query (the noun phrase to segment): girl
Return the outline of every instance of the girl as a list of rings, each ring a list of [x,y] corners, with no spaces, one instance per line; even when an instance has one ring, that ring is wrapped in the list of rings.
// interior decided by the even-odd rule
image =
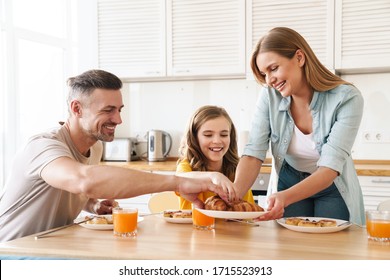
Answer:
[[[179,151],[181,156],[178,162],[176,171],[178,175],[189,177],[210,177],[215,184],[220,184],[226,192],[229,192],[235,177],[235,172],[239,159],[237,149],[237,143],[235,126],[227,112],[221,107],[207,105],[200,108],[195,112],[191,118],[189,123]],[[180,209],[191,209],[191,203],[180,197]],[[216,195],[212,192],[207,191],[200,194],[198,197],[203,203],[208,197]],[[243,200],[254,203],[252,192],[249,190],[243,194]]]

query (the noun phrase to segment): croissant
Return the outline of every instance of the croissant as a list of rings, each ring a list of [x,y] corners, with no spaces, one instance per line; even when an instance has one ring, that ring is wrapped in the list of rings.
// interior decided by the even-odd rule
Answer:
[[[230,205],[223,200],[218,196],[213,196],[208,198],[207,198],[205,202],[205,209],[207,210],[226,211],[230,211],[251,212],[261,212],[265,210],[257,204],[253,204],[246,201],[241,201]]]
[[[239,202],[232,205],[232,211],[250,212],[255,212],[259,211],[260,212],[264,211],[264,209],[258,205],[257,204],[253,204],[246,201],[241,201],[243,202]]]
[[[207,198],[205,202],[205,209],[207,210],[211,210],[224,211],[228,210],[228,206],[227,203],[218,196],[212,196],[208,198]]]

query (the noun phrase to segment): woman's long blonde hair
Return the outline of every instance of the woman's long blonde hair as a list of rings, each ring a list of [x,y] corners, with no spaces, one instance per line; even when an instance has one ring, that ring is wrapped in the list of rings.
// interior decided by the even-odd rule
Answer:
[[[222,168],[221,172],[231,180],[233,181],[235,176],[235,171],[239,160],[237,144],[237,136],[235,127],[230,117],[224,108],[210,105],[206,105],[201,107],[194,113],[189,122],[179,150],[180,157],[179,162],[184,159],[188,159],[193,171],[207,171],[207,165],[208,161],[204,154],[202,153],[197,136],[200,128],[205,122],[215,119],[219,117],[223,117],[227,119],[230,125],[230,143],[229,148],[223,158]]]
[[[265,78],[261,73],[256,63],[257,56],[261,53],[270,52],[274,52],[291,60],[299,48],[304,53],[306,58],[304,68],[304,73],[307,81],[312,88],[317,91],[326,91],[334,88],[342,84],[350,84],[331,72],[320,62],[307,42],[300,34],[292,29],[285,27],[277,27],[270,30],[266,35],[262,37],[256,45],[252,54],[250,64],[255,77],[258,82],[263,85],[266,85]]]

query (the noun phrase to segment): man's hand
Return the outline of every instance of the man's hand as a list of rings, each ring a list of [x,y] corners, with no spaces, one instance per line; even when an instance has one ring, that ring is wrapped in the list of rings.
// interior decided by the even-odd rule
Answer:
[[[224,189],[221,185],[217,185],[212,182],[210,178],[189,178],[177,176],[178,183],[177,190],[183,198],[193,203],[195,207],[200,208],[204,208],[204,203],[200,200],[198,198],[199,193],[207,191],[213,192],[219,195],[222,199],[226,200],[228,199],[227,188]]]
[[[119,206],[118,202],[114,200],[104,200],[100,201],[97,201],[93,208],[94,212],[99,215],[112,214],[112,209]]]

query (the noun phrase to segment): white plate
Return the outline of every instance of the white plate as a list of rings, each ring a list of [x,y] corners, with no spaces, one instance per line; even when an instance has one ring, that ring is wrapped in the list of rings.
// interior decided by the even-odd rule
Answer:
[[[192,223],[192,218],[176,218],[164,217],[163,213],[162,215],[163,219],[167,222],[171,223],[175,223],[184,224]],[[176,211],[189,212],[193,212],[190,210],[165,210],[168,211]]]
[[[113,230],[113,224],[91,224],[83,223],[78,225],[88,229],[97,230]],[[75,223],[83,221],[86,218],[84,217],[80,217],[74,220]],[[96,215],[106,217],[110,219],[112,219],[112,215]],[[142,217],[138,217],[138,223],[144,220],[144,218]]]
[[[337,226],[331,227],[308,227],[289,225],[285,223],[285,218],[278,219],[277,222],[282,226],[288,229],[299,232],[312,233],[328,233],[337,232],[345,229],[351,226],[353,224],[351,223],[347,223],[348,221],[343,220],[326,218],[320,217],[300,217],[298,218],[308,219],[312,221],[318,221],[322,219],[332,220],[336,221],[337,225]],[[338,226],[340,224],[344,224],[340,226]]]
[[[251,219],[259,217],[265,214],[267,212],[249,212],[229,211],[218,211],[214,210],[196,209],[205,215],[216,218],[229,219]]]

